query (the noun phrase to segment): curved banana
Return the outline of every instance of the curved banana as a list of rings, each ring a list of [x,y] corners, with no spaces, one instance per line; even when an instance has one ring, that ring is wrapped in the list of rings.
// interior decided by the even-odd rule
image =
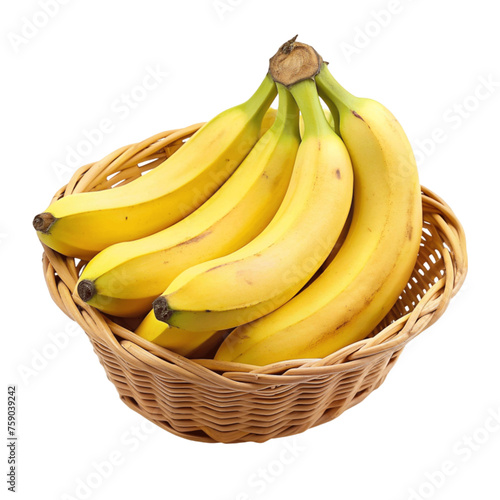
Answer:
[[[416,164],[411,147],[401,126],[386,108],[373,100],[357,98],[349,93],[334,80],[324,64],[316,79],[322,99],[328,104],[337,106],[340,115],[340,132],[352,159],[354,171],[354,201],[352,221],[345,241],[337,254],[321,275],[307,288],[279,309],[263,318],[233,330],[218,350],[215,359],[261,365],[296,358],[321,358],[368,335],[390,310],[406,286],[414,267],[421,239],[422,217],[421,193]]]
[[[88,260],[100,251],[112,244],[144,237],[167,227],[180,220],[193,211],[212,195],[237,167],[255,144],[259,136],[263,117],[276,96],[276,85],[268,74],[254,95],[246,102],[222,112],[202,127],[177,151],[160,165],[146,174],[125,185],[108,190],[80,193],[64,197],[52,203],[45,212],[36,216],[33,223],[41,242],[64,255]]]
[[[353,176],[351,163],[345,146],[329,125],[321,106],[314,81],[305,80],[289,87],[304,117],[305,130],[298,152],[288,190],[278,212],[266,229],[246,246],[227,256],[197,265],[181,273],[154,303],[155,317],[174,326],[192,331],[219,330],[241,325],[264,315],[279,307],[297,293],[316,271],[332,249],[342,229],[351,205]]]
[[[171,327],[165,323],[157,320],[152,310],[142,321],[135,331],[137,335],[151,342],[166,348],[185,357],[192,358],[199,358],[210,357],[220,344],[228,333],[227,331],[195,332],[190,332]]]
[[[274,123],[277,115],[278,110],[275,108],[269,108],[266,112],[263,118],[261,123],[261,127],[259,135],[259,139],[269,130]]]
[[[178,274],[196,264],[229,254],[247,244],[265,228],[274,216],[284,198],[290,179],[300,140],[299,133],[299,112],[292,95],[280,90],[279,108],[273,125],[254,147],[234,173],[213,196],[194,212],[179,222],[150,236],[133,241],[115,244],[98,253],[85,267],[77,284],[77,292],[84,301],[106,313],[121,316],[138,316],[150,310],[153,300],[161,294]]]

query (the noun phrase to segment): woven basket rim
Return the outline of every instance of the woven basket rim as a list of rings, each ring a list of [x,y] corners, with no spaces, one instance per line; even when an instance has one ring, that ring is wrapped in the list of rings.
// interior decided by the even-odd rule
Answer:
[[[450,300],[460,289],[467,273],[467,256],[464,230],[450,207],[437,194],[422,186],[423,210],[443,237],[442,253],[445,269],[442,276],[425,293],[413,309],[372,336],[349,345],[323,358],[284,361],[264,366],[245,365],[240,363],[216,361],[212,359],[200,360],[191,360],[143,339],[84,302],[72,292],[84,263],[64,256],[43,245],[43,271],[51,297],[61,310],[80,325],[93,341],[104,345],[132,365],[161,376],[166,370],[178,372],[180,378],[186,377],[202,385],[219,385],[236,391],[252,391],[264,385],[285,385],[338,372],[348,372],[366,364],[374,363],[389,351],[395,352],[401,350],[411,340],[435,322],[444,312]],[[204,124],[200,123],[191,126],[159,133],[141,142],[120,148],[99,161],[83,166],[76,171],[68,183],[56,192],[53,199],[91,189],[108,189],[127,182],[161,163]]]

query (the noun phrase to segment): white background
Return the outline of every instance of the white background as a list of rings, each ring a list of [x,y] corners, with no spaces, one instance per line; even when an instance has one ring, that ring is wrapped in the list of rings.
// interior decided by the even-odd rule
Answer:
[[[43,0],[4,2],[1,17],[1,91],[2,153],[0,239],[2,330],[2,384],[0,433],[6,435],[6,384],[18,385],[18,499],[118,498],[185,499],[204,498],[211,500],[329,498],[387,500],[500,498],[500,387],[497,254],[500,86],[498,11],[491,0],[465,2],[420,0],[307,1],[207,0],[187,1],[47,0],[44,15]],[[110,125],[77,165],[99,159],[122,145],[141,140],[161,131],[207,120],[219,112],[246,99],[263,79],[268,61],[282,43],[296,34],[323,54],[336,78],[355,94],[380,100],[395,114],[405,128],[419,160],[421,183],[445,198],[465,226],[470,262],[468,279],[442,318],[409,345],[381,388],[339,418],[293,438],[273,440],[264,444],[212,445],[186,441],[151,425],[121,403],[83,332],[73,325],[51,300],[42,277],[41,247],[31,226],[32,216],[46,208],[53,194],[70,176],[57,168],[105,118]],[[150,70],[159,78],[155,89],[137,90]],[[3,471],[7,471],[7,447],[0,455]],[[141,99],[125,105],[124,96],[133,94]],[[2,497],[7,485],[2,472]],[[112,470],[102,464],[114,459]],[[54,351],[55,337],[62,346]]]

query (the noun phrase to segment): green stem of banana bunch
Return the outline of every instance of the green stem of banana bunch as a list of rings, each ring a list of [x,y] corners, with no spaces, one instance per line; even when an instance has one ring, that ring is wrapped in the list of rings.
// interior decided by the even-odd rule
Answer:
[[[257,114],[269,108],[277,95],[277,91],[275,82],[268,73],[254,94],[245,102],[240,105],[243,110],[249,115]]]
[[[314,136],[330,134],[332,130],[325,116],[324,111],[320,103],[319,97],[316,85],[313,79],[307,79],[292,85],[289,89],[295,100],[302,114],[304,122],[304,139],[310,136]]]
[[[347,109],[351,111],[356,107],[356,102],[358,98],[350,93],[337,82],[332,75],[329,70],[326,63],[323,63],[320,72],[315,78],[320,97],[323,99],[334,115],[333,109],[337,109],[337,113],[343,109]]]
[[[336,134],[340,136],[340,113],[338,108],[332,100],[327,96],[319,92],[320,97],[324,101],[332,116],[333,122],[332,128],[333,127]]]
[[[299,134],[299,109],[292,94],[288,91],[284,85],[277,83],[276,86],[277,86],[279,99],[278,109],[275,121],[275,125],[280,128],[283,127],[290,129],[291,133]]]

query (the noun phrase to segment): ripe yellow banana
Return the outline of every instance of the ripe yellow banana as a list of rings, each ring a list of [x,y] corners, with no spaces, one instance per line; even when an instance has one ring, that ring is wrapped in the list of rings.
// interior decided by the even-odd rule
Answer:
[[[142,321],[135,331],[136,334],[145,339],[188,358],[210,356],[217,348],[227,334],[227,331],[195,332],[191,332],[171,327],[165,323],[157,320],[152,310]]]
[[[153,300],[161,294],[178,274],[192,266],[230,253],[242,247],[258,235],[269,223],[277,211],[286,193],[300,141],[299,130],[299,112],[293,97],[283,89],[280,93],[278,112],[273,125],[262,137],[232,175],[212,197],[190,215],[173,225],[152,235],[133,241],[118,243],[103,250],[94,257],[83,270],[76,288],[81,299],[104,312],[119,316],[139,316],[151,309]],[[150,213],[151,218],[157,217],[157,213]]]
[[[275,108],[269,108],[266,112],[262,120],[261,127],[259,135],[259,139],[260,138],[270,129],[274,122],[277,115],[277,109]]]
[[[51,248],[65,255],[88,260],[100,251],[112,244],[144,237],[172,225],[193,211],[212,195],[232,173],[252,148],[259,137],[262,119],[276,96],[276,85],[268,74],[254,95],[244,103],[224,111],[207,123],[188,140],[185,145],[152,171],[129,183],[109,190],[81,193],[64,197],[51,204],[45,212],[36,216],[33,224],[41,241]]]
[[[181,273],[154,303],[155,317],[174,326],[192,331],[219,330],[241,325],[264,315],[279,307],[297,293],[315,272],[331,251],[347,218],[352,198],[353,173],[349,155],[343,143],[330,127],[321,106],[314,81],[305,80],[289,87],[304,117],[305,130],[298,152],[288,190],[278,212],[266,229],[246,246],[227,256],[197,265]]]
[[[337,254],[321,275],[304,290],[279,309],[265,317],[233,330],[218,350],[215,359],[261,365],[295,358],[320,358],[367,336],[389,311],[405,287],[414,267],[421,239],[422,219],[421,193],[416,164],[410,144],[401,126],[386,108],[373,100],[354,97],[335,81],[325,64],[316,78],[321,97],[330,106],[335,105],[340,114],[340,132],[350,154],[354,170],[354,201],[352,221],[345,241]]]

